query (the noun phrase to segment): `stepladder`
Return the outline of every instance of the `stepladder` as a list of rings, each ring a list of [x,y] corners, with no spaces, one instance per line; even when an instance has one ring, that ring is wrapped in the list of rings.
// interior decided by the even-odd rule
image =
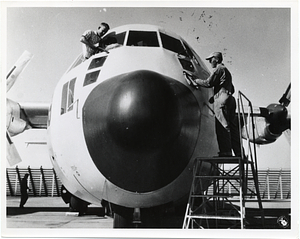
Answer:
[[[246,158],[238,157],[205,157],[203,158],[196,158],[193,171],[193,179],[183,224],[183,229],[200,229],[211,228],[215,229],[236,228],[243,229],[247,227],[246,212],[245,205],[247,200],[255,198],[258,203],[259,208],[263,214],[262,205],[259,193],[257,174],[255,164]],[[262,225],[263,223],[263,215],[262,216]]]

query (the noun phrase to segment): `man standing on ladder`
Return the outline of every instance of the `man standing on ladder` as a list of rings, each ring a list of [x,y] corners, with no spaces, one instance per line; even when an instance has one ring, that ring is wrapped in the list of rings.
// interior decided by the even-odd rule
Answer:
[[[232,83],[232,77],[229,71],[222,62],[223,61],[223,57],[221,52],[213,52],[206,58],[214,69],[211,75],[206,80],[200,79],[193,79],[193,76],[186,72],[183,72],[198,85],[204,87],[210,88],[214,87],[214,96],[208,101],[214,104],[215,122],[216,131],[217,139],[219,147],[219,157],[225,157],[232,156],[232,148],[235,156],[242,156],[241,151],[241,145],[237,119],[236,112],[236,101],[233,95],[234,91],[234,87]]]

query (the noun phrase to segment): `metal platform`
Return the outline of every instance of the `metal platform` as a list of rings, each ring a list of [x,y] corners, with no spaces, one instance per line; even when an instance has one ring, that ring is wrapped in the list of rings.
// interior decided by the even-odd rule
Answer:
[[[240,228],[242,229],[246,227],[246,210],[245,205],[248,198],[252,197],[256,197],[259,210],[261,214],[262,226],[263,227],[264,221],[264,217],[261,199],[259,192],[257,175],[254,163],[248,160],[244,160],[240,157],[219,157],[215,158],[196,158],[195,163],[193,180],[183,225],[183,229],[194,228]],[[201,171],[202,164],[209,162],[211,165],[211,170],[208,175],[203,175]],[[253,180],[255,186],[254,190],[248,187],[248,180]],[[234,192],[228,192],[225,187],[230,184],[234,189]],[[224,169],[226,164],[232,165],[234,169],[228,170]],[[251,174],[244,172],[248,168],[248,164],[251,168]],[[212,186],[212,190],[207,189]]]

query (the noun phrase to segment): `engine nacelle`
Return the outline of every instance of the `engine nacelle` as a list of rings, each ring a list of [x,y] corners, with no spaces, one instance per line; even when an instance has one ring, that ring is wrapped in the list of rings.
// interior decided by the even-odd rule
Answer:
[[[281,136],[282,133],[275,134],[270,131],[270,124],[266,119],[265,117],[257,116],[255,117],[254,118],[254,128],[250,127],[246,130],[247,125],[245,125],[242,129],[242,136],[243,138],[247,138],[247,130],[248,132],[250,141],[253,142],[255,142],[257,144],[268,144],[273,142],[276,141],[279,136]],[[254,133],[253,131],[254,129]]]
[[[11,100],[7,99],[7,114],[6,127],[11,136],[14,136],[23,132],[28,126],[27,122],[21,118],[21,108],[19,104]]]

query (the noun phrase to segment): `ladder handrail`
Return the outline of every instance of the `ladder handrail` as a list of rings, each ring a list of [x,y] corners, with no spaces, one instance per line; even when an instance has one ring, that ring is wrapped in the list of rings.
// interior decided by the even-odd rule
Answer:
[[[251,120],[251,126],[250,123],[247,128],[246,126],[245,128],[246,132],[247,147],[248,146],[250,154],[251,161],[255,163],[255,168],[257,171],[257,157],[256,150],[255,133],[254,131],[255,127],[253,113],[253,107],[251,102],[240,90],[238,93],[238,119],[240,136],[240,140],[242,143],[242,135],[241,116],[242,116],[244,122],[246,122],[245,117],[246,113],[245,112],[243,101],[243,98],[247,101],[250,112],[248,110],[248,120],[252,119]],[[251,151],[249,127],[252,127],[253,147],[253,152]],[[242,144],[241,142],[241,146],[242,148]],[[242,153],[242,157],[244,156]]]
[[[252,102],[240,91],[238,91],[238,117],[240,136],[241,143],[241,147],[243,147],[242,140],[242,136],[241,117],[241,113],[243,118],[243,122],[245,122],[245,112],[244,108],[243,99],[247,101],[249,109],[248,112],[248,124],[243,126],[245,127],[246,133],[247,146],[249,150],[247,151],[251,154],[249,155],[248,156],[248,160],[255,164],[251,164],[251,169],[255,179],[256,188],[256,192],[260,209],[262,214],[262,223],[264,227],[264,215],[262,207],[260,192],[259,187],[258,176],[257,155],[256,151],[255,132],[255,127],[253,109]],[[252,148],[251,147],[249,133],[250,129],[252,129]],[[248,186],[246,181],[244,185],[247,191]],[[250,149],[253,149],[253,153],[252,150]],[[243,160],[243,155],[242,158]],[[247,175],[246,178],[247,180]]]

